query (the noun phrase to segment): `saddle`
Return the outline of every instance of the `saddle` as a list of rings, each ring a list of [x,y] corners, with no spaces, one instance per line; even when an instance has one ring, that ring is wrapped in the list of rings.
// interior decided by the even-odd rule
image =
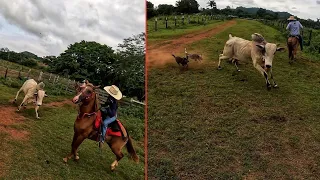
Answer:
[[[115,121],[109,124],[106,131],[106,135],[109,136],[115,136],[125,138],[123,132],[122,133],[122,128],[124,129],[122,124],[119,120],[115,120]],[[101,126],[103,122],[103,112],[102,114],[99,110],[98,113],[97,113],[94,125],[94,129],[100,134],[101,132]],[[96,140],[99,141],[99,138]]]

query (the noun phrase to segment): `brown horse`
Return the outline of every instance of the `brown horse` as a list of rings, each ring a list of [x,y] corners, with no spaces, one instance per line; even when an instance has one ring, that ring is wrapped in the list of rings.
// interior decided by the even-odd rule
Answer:
[[[297,37],[295,36],[291,36],[288,38],[287,45],[289,53],[289,61],[290,59],[289,63],[293,63],[291,62],[295,61],[296,54],[298,49],[299,41]]]
[[[97,87],[86,81],[85,85],[78,89],[78,93],[73,99],[74,104],[82,103],[79,108],[79,113],[77,118],[74,124],[74,134],[72,143],[71,148],[71,152],[62,160],[66,163],[73,156],[75,160],[79,160],[79,156],[77,152],[80,145],[87,138],[98,142],[98,131],[94,128],[94,124],[99,112],[98,103],[98,98],[96,92],[94,91]],[[122,159],[124,155],[121,151],[124,145],[126,145],[128,152],[136,163],[139,159],[133,147],[131,138],[124,127],[120,127],[121,131],[122,131],[123,137],[113,136],[108,136],[107,134],[105,139],[107,143],[116,157],[116,160],[111,164],[111,168],[112,172],[118,165],[118,162]]]

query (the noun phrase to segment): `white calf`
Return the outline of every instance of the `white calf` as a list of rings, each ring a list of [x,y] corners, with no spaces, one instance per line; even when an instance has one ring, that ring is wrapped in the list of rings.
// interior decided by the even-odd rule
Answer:
[[[24,82],[24,83],[17,93],[15,98],[14,102],[16,102],[20,92],[23,91],[25,95],[25,96],[21,104],[19,105],[18,110],[18,112],[23,104],[26,108],[27,103],[34,102],[35,104],[36,119],[37,118],[39,119],[38,111],[39,107],[40,106],[42,105],[43,97],[47,97],[44,90],[43,89],[45,85],[42,81],[38,85],[37,83],[34,79],[30,79]]]
[[[277,85],[273,78],[272,71],[272,63],[275,53],[284,49],[273,43],[269,43],[264,40],[263,36],[255,32],[252,36],[252,41],[247,40],[237,37],[233,37],[229,33],[229,39],[226,43],[224,47],[223,54],[220,54],[219,57],[218,69],[221,69],[220,62],[221,64],[221,60],[232,59],[237,60],[234,62],[241,61],[245,61],[249,59],[252,59],[254,67],[265,77],[267,88],[270,89],[271,85],[268,78],[268,74],[269,72],[273,81],[274,87],[277,87]],[[237,66],[236,66],[238,71],[240,71]]]

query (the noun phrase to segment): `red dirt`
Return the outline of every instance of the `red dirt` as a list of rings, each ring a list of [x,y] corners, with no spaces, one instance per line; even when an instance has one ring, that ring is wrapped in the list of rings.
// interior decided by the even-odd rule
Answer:
[[[71,100],[72,99],[66,99],[66,100],[58,102],[53,102],[45,104],[44,105],[44,106],[49,107],[60,107],[64,105],[64,104],[75,105]]]
[[[29,132],[21,130],[16,130],[12,128],[8,127],[9,126],[11,125],[23,123],[23,122],[25,119],[24,117],[16,113],[16,107],[8,107],[4,106],[6,107],[1,107],[0,116],[1,117],[0,124],[0,131],[4,132],[10,135],[10,138],[15,139],[21,140],[25,140],[28,139]]]
[[[147,61],[146,62],[147,66],[162,66],[166,64],[171,62],[175,62],[175,61],[171,54],[174,53],[176,56],[176,53],[180,54],[183,53],[184,55],[184,49],[187,45],[192,43],[212,36],[219,33],[232,26],[236,24],[236,21],[232,20],[213,28],[213,29],[203,31],[199,31],[195,33],[189,34],[173,40],[162,42],[160,43],[162,44],[157,44],[151,45],[147,47],[148,57]]]

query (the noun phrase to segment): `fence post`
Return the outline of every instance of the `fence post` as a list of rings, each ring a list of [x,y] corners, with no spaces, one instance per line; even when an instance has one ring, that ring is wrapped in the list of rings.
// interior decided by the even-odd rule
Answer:
[[[67,91],[69,86],[70,80],[69,78],[68,80],[65,91]]]
[[[155,18],[155,31],[157,31],[157,18]]]
[[[312,34],[312,30],[311,28],[309,35],[308,47],[309,45],[310,47]]]
[[[188,17],[188,24],[190,24],[190,14]]]
[[[52,74],[52,73],[50,73],[49,80],[50,82]]]
[[[40,82],[42,79],[43,72],[41,71],[38,78],[38,82]]]
[[[177,24],[177,17],[175,15],[174,20],[175,18],[175,28]]]
[[[6,69],[4,78],[6,79],[8,71],[8,66]]]
[[[31,70],[30,68],[27,75],[27,79],[29,79],[30,74]]]
[[[182,23],[184,26],[184,14],[182,17]]]
[[[22,79],[21,76],[22,67],[19,72],[18,78],[21,79]]]
[[[166,29],[168,28],[168,19],[169,18],[165,17],[165,21]]]

